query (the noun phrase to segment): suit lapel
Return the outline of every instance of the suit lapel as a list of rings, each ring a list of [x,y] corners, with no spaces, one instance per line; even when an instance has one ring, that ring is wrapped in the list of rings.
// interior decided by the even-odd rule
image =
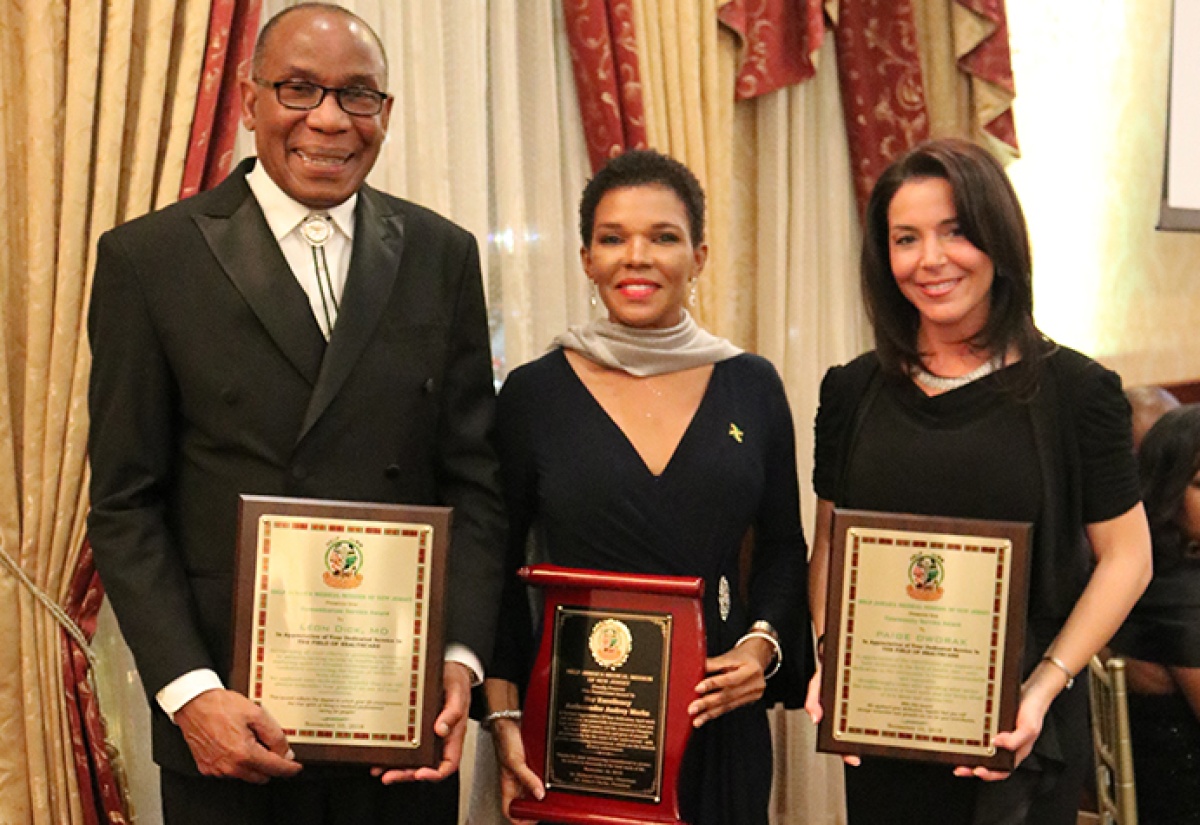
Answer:
[[[327,349],[300,434],[301,440],[336,396],[373,335],[391,295],[397,276],[404,243],[402,216],[392,212],[385,201],[371,188],[360,189],[350,267],[336,324]]]
[[[227,197],[217,197],[213,208],[208,213],[194,216],[199,228],[223,269],[284,355],[310,384],[317,383],[325,347],[324,341],[305,294],[289,268],[254,198],[244,180],[245,168],[239,167],[220,188],[228,188]]]

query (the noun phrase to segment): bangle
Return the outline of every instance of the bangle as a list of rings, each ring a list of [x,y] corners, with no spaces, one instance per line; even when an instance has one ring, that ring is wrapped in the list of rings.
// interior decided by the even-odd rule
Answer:
[[[748,640],[755,638],[761,639],[769,643],[773,649],[773,665],[768,672],[764,673],[764,679],[769,679],[777,673],[781,667],[783,656],[781,645],[774,635],[764,630],[752,629],[741,637],[734,646],[735,648],[739,647]]]
[[[1066,677],[1066,682],[1063,690],[1070,690],[1074,684],[1075,676],[1063,661],[1052,655],[1047,654],[1042,657],[1041,661],[1050,663],[1062,671]]]
[[[750,630],[764,632],[770,635],[777,640],[779,635],[775,628],[768,621],[759,619],[753,622],[750,627]]]
[[[485,716],[481,723],[481,727],[486,730],[490,730],[496,721],[506,719],[520,723],[523,715],[522,710],[518,709],[506,709],[492,712]]]

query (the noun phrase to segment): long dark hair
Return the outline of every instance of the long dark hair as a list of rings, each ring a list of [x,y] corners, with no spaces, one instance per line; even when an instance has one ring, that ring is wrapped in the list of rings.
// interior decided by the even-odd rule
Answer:
[[[1143,498],[1152,537],[1156,572],[1165,571],[1187,559],[1200,563],[1195,543],[1183,529],[1185,491],[1200,470],[1200,404],[1188,404],[1165,413],[1146,434],[1139,451],[1138,459]]]
[[[873,326],[877,353],[886,372],[905,376],[922,363],[918,345],[919,313],[899,290],[890,265],[888,210],[897,191],[907,182],[934,178],[946,180],[951,186],[959,226],[967,240],[990,258],[995,268],[988,316],[983,328],[967,343],[995,354],[1015,346],[1026,365],[1036,364],[1048,347],[1033,321],[1032,265],[1027,227],[1017,196],[1000,163],[986,150],[958,138],[923,142],[893,162],[877,180],[866,209],[861,264],[861,285],[868,316]]]

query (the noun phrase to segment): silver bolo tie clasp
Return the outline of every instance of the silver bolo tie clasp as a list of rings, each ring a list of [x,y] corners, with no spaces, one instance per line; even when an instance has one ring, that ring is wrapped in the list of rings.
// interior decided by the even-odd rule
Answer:
[[[333,229],[332,222],[328,216],[321,214],[312,214],[305,218],[301,226],[301,232],[306,241],[313,247],[323,247],[332,235]]]

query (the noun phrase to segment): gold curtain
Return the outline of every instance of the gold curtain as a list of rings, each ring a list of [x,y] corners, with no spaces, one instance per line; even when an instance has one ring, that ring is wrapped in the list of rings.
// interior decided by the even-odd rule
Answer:
[[[700,281],[698,319],[708,329],[771,359],[785,379],[795,418],[802,485],[811,472],[811,429],[820,378],[828,365],[845,362],[869,345],[855,274],[858,232],[832,37],[826,38],[814,80],[734,104],[738,40],[717,24],[717,9],[726,0],[634,0],[648,144],[685,162],[704,184],[708,198],[709,263]],[[772,822],[844,823],[839,759],[814,753],[815,730],[803,712],[776,709],[772,712],[775,758]],[[806,517],[814,510],[810,495],[802,501]]]
[[[739,208],[742,196],[735,188],[735,171],[743,168],[734,150],[735,110],[733,93],[737,67],[737,38],[718,24],[717,11],[723,0],[634,0],[635,22],[648,144],[688,164],[705,188],[707,199],[709,260],[698,287],[698,305],[690,309],[707,329],[747,347],[753,340],[753,292],[746,292],[751,275],[744,265],[753,236],[745,227],[753,220],[753,213]]]
[[[4,371],[0,389],[0,548],[52,602],[63,601],[83,543],[86,506],[86,386],[90,359],[84,325],[95,241],[104,229],[150,209],[161,185],[159,204],[178,183],[187,141],[176,130],[191,127],[210,0],[5,0],[0,20],[0,189],[5,193],[0,203],[0,361]],[[34,594],[7,569],[0,573],[0,632],[6,640],[0,658],[0,821],[55,825],[83,821],[69,729],[63,699],[59,624]]]
[[[1017,156],[1016,147],[998,138],[985,127],[1011,108],[1014,93],[976,73],[968,71],[960,61],[998,32],[998,23],[958,0],[918,0],[913,6],[931,137],[958,137],[972,140],[990,149],[1006,164]]]

